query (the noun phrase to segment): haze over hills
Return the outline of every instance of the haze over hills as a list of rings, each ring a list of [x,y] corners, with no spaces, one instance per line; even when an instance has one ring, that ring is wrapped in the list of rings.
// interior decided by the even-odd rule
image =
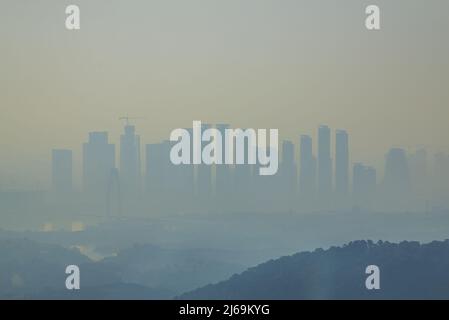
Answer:
[[[117,255],[95,261],[82,254],[77,248],[70,249],[54,244],[46,244],[24,239],[0,239],[0,299],[155,299],[169,299],[183,292],[214,282],[227,278],[236,272],[243,271],[243,267],[214,258],[209,254],[200,250],[182,250],[166,249],[150,245],[135,245],[119,251]],[[66,290],[65,281],[68,275],[64,272],[69,265],[79,265],[81,289],[72,291]]]
[[[40,243],[25,239],[0,240],[1,257],[0,262],[0,299],[171,299],[175,297],[182,299],[371,299],[448,299],[449,293],[449,240],[432,242],[425,244],[413,241],[404,241],[399,243],[363,241],[355,241],[343,246],[302,252],[266,262],[240,273],[243,267],[212,257],[211,251],[168,249],[147,244],[133,246],[119,251],[117,255],[104,258],[98,261],[91,260],[76,249],[68,249],[58,245]],[[65,267],[71,264],[77,264],[81,270],[81,290],[69,291],[65,288]],[[380,290],[366,290],[365,283],[367,278],[366,269],[370,264],[380,267]]]
[[[303,252],[269,261],[248,270],[225,281],[198,289],[180,296],[179,299],[445,299],[449,298],[449,240],[444,241],[436,241],[426,244],[405,241],[398,244],[386,242],[356,241],[340,247],[333,247],[327,250],[317,249],[312,252]],[[368,276],[365,272],[367,266],[375,264],[380,268],[380,290],[366,290],[365,281]]]

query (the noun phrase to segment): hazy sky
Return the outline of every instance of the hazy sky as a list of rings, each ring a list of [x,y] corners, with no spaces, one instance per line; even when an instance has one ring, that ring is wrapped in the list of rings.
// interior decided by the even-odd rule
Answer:
[[[81,146],[90,131],[110,131],[110,141],[118,144],[122,123],[117,119],[124,115],[145,117],[135,122],[144,144],[166,139],[173,128],[191,126],[192,120],[232,123],[232,127],[279,128],[282,137],[297,140],[300,133],[308,133],[315,137],[318,124],[328,124],[332,129],[343,128],[350,133],[351,161],[362,161],[380,166],[385,152],[391,146],[413,147],[417,145],[426,145],[436,150],[449,151],[449,41],[449,1],[396,0],[345,0],[159,0],[70,0],[0,0],[0,186],[16,185],[45,186],[49,181],[51,148],[73,148],[78,173],[80,168]],[[376,3],[381,9],[381,31],[369,32],[364,28],[365,6]],[[65,6],[77,3],[81,9],[81,31],[65,30]]]

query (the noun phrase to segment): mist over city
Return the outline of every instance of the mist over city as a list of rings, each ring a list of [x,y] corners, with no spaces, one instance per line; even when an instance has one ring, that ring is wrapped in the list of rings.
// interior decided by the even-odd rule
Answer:
[[[70,31],[64,27],[65,9],[72,2],[45,0],[37,2],[7,1],[0,15],[0,299],[316,299],[449,298],[449,289],[435,285],[449,277],[442,271],[449,263],[449,123],[449,48],[447,40],[449,2],[435,0],[432,6],[420,1],[397,1],[378,0],[382,29],[371,32],[364,27],[366,1],[350,0],[344,8],[336,1],[225,1],[133,1],[133,6],[119,0],[76,1],[81,11],[81,27]],[[380,290],[365,290],[365,267],[375,265],[385,279]],[[81,269],[81,289],[67,290],[67,265]],[[407,290],[406,277],[416,279],[414,290]],[[171,139],[172,131],[178,132],[182,140]],[[183,160],[173,163],[173,154]]]

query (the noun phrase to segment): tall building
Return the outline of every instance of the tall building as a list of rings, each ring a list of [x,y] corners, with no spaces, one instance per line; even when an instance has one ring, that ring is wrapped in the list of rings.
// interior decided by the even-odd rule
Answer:
[[[240,203],[242,207],[247,204],[247,200],[250,196],[250,193],[252,185],[252,172],[256,167],[256,166],[249,164],[249,152],[257,150],[256,146],[252,145],[251,139],[247,137],[244,137],[243,150],[244,159],[243,164],[236,164],[234,171],[234,191],[239,194],[238,198]],[[234,156],[236,157],[237,152],[237,147],[238,146],[234,145]],[[241,131],[245,132],[248,130],[244,127]],[[242,150],[239,151],[242,152]]]
[[[190,164],[182,164],[174,167],[174,171],[176,174],[177,185],[179,186],[179,192],[186,196],[191,197],[194,193],[194,166]],[[194,162],[193,161],[193,128],[185,128],[189,132],[190,140],[190,163]]]
[[[332,190],[332,162],[330,154],[330,131],[329,126],[321,125],[318,130],[318,195],[321,200],[327,200],[330,198]]]
[[[300,165],[299,184],[299,188],[300,194],[304,196],[304,198],[308,198],[312,197],[315,193],[316,183],[316,160],[313,154],[312,147],[312,138],[307,135],[300,135]]]
[[[229,193],[231,192],[232,188],[232,174],[230,165],[225,164],[225,153],[226,147],[225,130],[231,127],[227,124],[217,124],[216,128],[220,132],[222,140],[222,150],[223,150],[222,154],[221,165],[216,165],[216,176],[215,180],[216,184],[216,190],[217,194],[222,196],[222,197],[226,198]]]
[[[349,184],[349,157],[348,136],[347,132],[343,130],[337,130],[336,133],[335,158],[335,192],[338,197],[344,197],[348,194]]]
[[[376,177],[376,170],[372,167],[363,165],[362,163],[355,163],[353,167],[353,196],[354,204],[361,207],[369,208],[371,207],[371,203],[374,198],[376,191],[377,178]]]
[[[291,212],[295,209],[296,205],[297,179],[297,168],[295,160],[295,156],[294,145],[291,141],[283,141],[282,146],[282,160],[280,164],[279,173],[279,180],[280,178],[279,189],[276,191],[281,193],[281,208],[284,207],[287,211]]]
[[[115,168],[115,148],[114,144],[108,144],[108,136],[107,132],[89,132],[89,138],[88,142],[83,144],[83,182],[84,190],[92,197],[101,197],[97,200],[104,201],[103,195],[105,196],[109,179],[113,169]]]
[[[405,150],[398,148],[393,148],[386,154],[385,161],[384,179],[382,184],[383,200],[384,209],[392,211],[407,211],[411,206],[411,185],[409,168]]]
[[[199,195],[204,198],[209,198],[212,193],[212,165],[200,164],[197,167],[197,190]],[[207,124],[201,124],[201,138],[205,130],[211,128],[211,125]],[[201,151],[209,142],[203,142],[201,139]]]
[[[72,150],[53,149],[52,152],[52,186],[54,191],[61,192],[67,192],[72,191],[72,177],[73,173],[72,154]]]
[[[399,194],[409,193],[411,188],[410,174],[406,155],[405,150],[398,148],[393,148],[389,150],[386,156],[384,179],[383,183],[385,188],[388,193],[401,195]]]
[[[419,148],[413,153],[409,155],[408,160],[409,167],[410,173],[411,184],[413,188],[415,195],[421,197],[425,197],[429,194],[428,186],[429,188],[428,181],[427,154],[427,150],[423,148]]]
[[[156,196],[161,194],[165,188],[165,178],[168,162],[169,161],[168,157],[166,147],[163,143],[157,143],[153,144],[146,144],[145,164],[145,184],[147,192],[151,194]]]
[[[433,176],[432,180],[433,184],[432,193],[432,203],[435,208],[444,209],[448,210],[449,206],[449,155],[441,152],[435,154],[434,161]]]
[[[295,161],[295,157],[294,144],[290,141],[283,141],[282,158],[280,169],[280,173],[282,178],[282,182],[288,192],[292,193],[296,193],[297,183],[297,167]]]
[[[135,132],[135,126],[126,124],[124,128],[124,134],[121,135],[120,140],[120,180],[123,193],[127,195],[134,194],[140,190],[141,182],[141,171],[140,148],[140,137]]]

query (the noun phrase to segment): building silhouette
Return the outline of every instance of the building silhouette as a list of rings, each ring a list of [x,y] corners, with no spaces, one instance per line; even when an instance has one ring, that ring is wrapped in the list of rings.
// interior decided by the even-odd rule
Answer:
[[[136,135],[135,126],[126,124],[124,128],[124,134],[121,135],[120,140],[120,179],[122,190],[126,196],[139,192],[141,185],[141,168],[140,145],[140,136]]]
[[[295,206],[295,202],[297,190],[297,168],[295,160],[295,155],[294,144],[290,141],[285,140],[282,144],[282,160],[280,164],[279,171],[279,180],[280,180],[278,192],[282,192],[281,198],[286,206],[287,211],[293,211]]]
[[[432,200],[434,209],[437,210],[448,209],[449,207],[449,155],[442,152],[438,152],[434,157],[433,183],[432,194]]]
[[[376,171],[373,167],[367,166],[361,163],[355,163],[353,166],[353,181],[352,185],[353,189],[353,199],[354,205],[368,209],[372,209],[372,202],[375,198],[376,194],[376,183],[377,185]]]
[[[221,160],[221,164],[216,166],[216,174],[215,179],[216,191],[218,198],[222,200],[229,199],[232,189],[233,176],[232,175],[231,166],[226,164],[225,158],[226,142],[225,130],[231,127],[227,124],[217,124],[216,129],[220,132],[222,141],[222,151],[223,149]],[[222,201],[219,202],[223,205]]]
[[[168,163],[167,163],[169,155],[166,154],[167,149],[164,143],[155,143],[153,144],[147,144],[145,150],[145,183],[146,191],[153,196],[160,196],[165,188],[165,177]]]
[[[318,130],[318,196],[321,203],[327,205],[330,198],[332,191],[332,162],[330,154],[331,150],[330,143],[330,131],[329,126],[321,125]]]
[[[410,179],[412,188],[414,205],[417,207],[421,207],[424,210],[428,210],[427,206],[428,204],[430,194],[429,185],[429,180],[427,160],[427,153],[426,149],[422,148],[418,148],[416,151],[408,156],[408,162],[410,174]]]
[[[393,148],[389,150],[386,156],[385,168],[385,172],[383,186],[388,193],[400,195],[401,194],[410,192],[411,187],[409,169],[406,155],[405,150],[398,148]]]
[[[107,132],[90,132],[88,142],[83,144],[83,186],[84,190],[90,197],[98,200],[99,201],[104,201],[106,194],[108,182],[112,171],[115,167],[115,148],[114,144],[108,144],[108,136]]]
[[[238,206],[236,211],[245,210],[251,210],[251,205],[248,200],[252,198],[252,194],[251,193],[253,185],[253,169],[255,172],[256,166],[249,164],[249,152],[253,152],[253,150],[257,150],[256,146],[250,144],[250,139],[242,134],[244,138],[243,149],[243,164],[236,164],[234,170],[234,198],[235,202]],[[236,155],[237,153],[237,147],[235,143],[234,148],[235,163],[238,163]],[[247,132],[246,127],[241,131]]]
[[[198,194],[202,200],[201,200],[204,204],[209,203],[210,198],[212,194],[212,166],[201,163],[201,164],[197,165],[197,190]],[[204,132],[212,126],[204,123],[201,126],[201,136],[202,138]],[[203,150],[204,146],[209,143],[201,140],[201,150]]]
[[[386,209],[393,211],[403,211],[410,208],[411,192],[411,185],[409,167],[405,150],[398,148],[391,148],[385,156],[385,166],[384,179],[382,185],[383,199],[383,203],[386,207]]]
[[[300,135],[300,162],[299,185],[299,190],[301,197],[304,201],[309,201],[314,198],[315,194],[316,186],[316,159],[313,154],[312,138],[307,135]]]
[[[349,154],[348,135],[346,131],[342,130],[337,130],[336,133],[335,158],[335,192],[337,197],[346,197],[348,193],[349,187]]]

